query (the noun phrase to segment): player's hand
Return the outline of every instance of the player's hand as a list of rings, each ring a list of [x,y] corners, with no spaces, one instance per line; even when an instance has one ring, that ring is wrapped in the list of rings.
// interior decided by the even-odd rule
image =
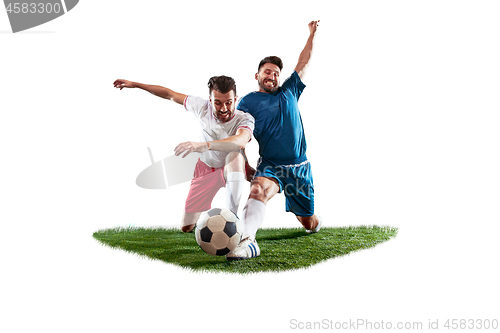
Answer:
[[[202,153],[208,150],[208,146],[206,142],[195,142],[187,141],[189,142],[184,142],[180,144],[174,149],[176,157],[184,153],[183,158],[190,154],[190,153],[195,152]]]
[[[134,82],[126,80],[120,79],[116,79],[113,84],[115,88],[119,88],[121,90],[124,88],[135,88]]]
[[[319,24],[320,20],[316,20],[318,21],[311,21],[308,25],[310,33],[310,34],[314,35],[316,31]]]

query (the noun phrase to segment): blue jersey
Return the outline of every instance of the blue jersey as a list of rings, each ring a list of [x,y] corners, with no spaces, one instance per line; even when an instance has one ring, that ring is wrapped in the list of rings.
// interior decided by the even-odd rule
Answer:
[[[307,146],[301,117],[298,105],[298,100],[305,86],[301,80],[297,72],[294,72],[282,85],[278,90],[272,93],[254,92],[248,94],[242,98],[238,105],[238,109],[251,114],[255,119],[255,128],[253,133],[259,144],[259,151],[261,158],[275,165],[286,164],[295,164],[300,163],[306,160],[306,150]]]

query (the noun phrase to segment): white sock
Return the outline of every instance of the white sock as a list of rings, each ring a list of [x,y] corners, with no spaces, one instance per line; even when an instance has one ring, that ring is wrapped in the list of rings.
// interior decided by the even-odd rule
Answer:
[[[250,198],[247,203],[243,209],[243,220],[245,229],[243,234],[243,238],[249,237],[253,240],[255,240],[256,233],[260,226],[264,220],[266,209],[266,204],[259,200],[254,199]]]
[[[231,172],[227,175],[226,186],[226,204],[229,209],[230,210],[237,215],[242,194],[246,181],[244,172]]]

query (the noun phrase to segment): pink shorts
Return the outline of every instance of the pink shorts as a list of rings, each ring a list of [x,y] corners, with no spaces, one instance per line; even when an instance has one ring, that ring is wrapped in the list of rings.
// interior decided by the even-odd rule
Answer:
[[[224,167],[218,168],[214,168],[210,167],[200,160],[197,161],[194,173],[194,177],[191,182],[190,188],[185,206],[185,213],[193,213],[206,211],[211,209],[211,204],[219,189],[226,186],[226,182],[224,176]]]

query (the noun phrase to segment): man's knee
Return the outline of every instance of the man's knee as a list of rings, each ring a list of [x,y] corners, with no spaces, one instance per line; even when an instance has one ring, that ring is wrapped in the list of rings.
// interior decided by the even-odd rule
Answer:
[[[232,171],[242,171],[244,170],[245,160],[243,156],[240,152],[230,152],[226,157],[226,165],[231,167]]]
[[[250,190],[250,198],[254,199],[259,200],[265,203],[275,195],[279,191],[279,187],[274,180],[268,179],[263,177],[259,177],[252,180],[252,184]]]
[[[264,191],[261,184],[257,182],[252,182],[252,184],[250,190],[250,198],[255,199],[261,200],[264,195]]]

